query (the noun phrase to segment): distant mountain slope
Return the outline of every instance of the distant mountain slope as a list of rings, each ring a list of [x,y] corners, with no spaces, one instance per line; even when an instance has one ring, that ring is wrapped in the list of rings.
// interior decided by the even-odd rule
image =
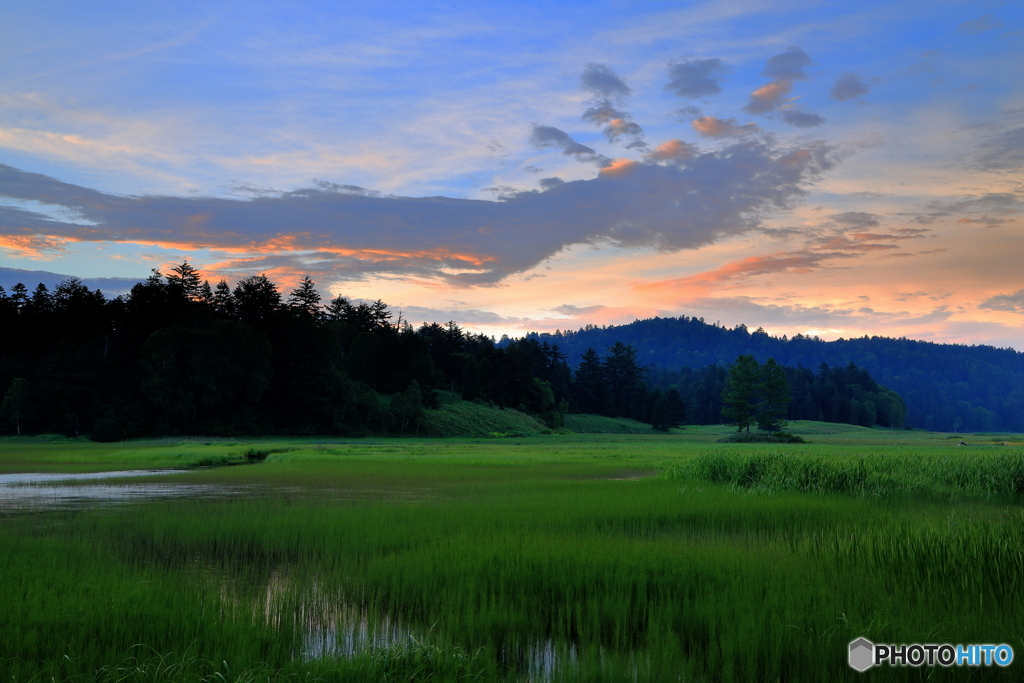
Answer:
[[[799,335],[791,339],[773,337],[763,332],[751,332],[742,326],[730,330],[693,317],[643,319],[626,325],[527,335],[558,345],[567,356],[570,367],[575,368],[583,352],[590,346],[603,355],[607,347],[619,341],[636,346],[641,363],[668,368],[690,367],[695,369],[714,364],[727,366],[740,354],[752,354],[761,362],[770,357],[785,365],[816,368],[823,362],[833,366],[846,366],[850,361],[868,370],[879,383],[902,395],[908,410],[907,422],[916,427],[947,431],[1024,430],[1024,353],[991,347],[942,344],[900,338],[870,337],[829,342]]]

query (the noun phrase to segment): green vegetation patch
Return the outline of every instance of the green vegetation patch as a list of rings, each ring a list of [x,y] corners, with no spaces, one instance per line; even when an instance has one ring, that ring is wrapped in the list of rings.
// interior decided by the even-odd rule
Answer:
[[[479,683],[587,681],[803,682],[864,680],[846,664],[848,642],[862,636],[877,642],[1017,643],[1024,604],[1024,454],[1008,447],[964,448],[924,434],[894,432],[888,444],[876,429],[817,437],[810,444],[713,444],[722,431],[704,427],[706,434],[630,435],[599,434],[495,439],[143,444],[1,445],[0,463],[30,465],[33,455],[74,466],[144,466],[176,455],[268,453],[262,466],[203,469],[162,478],[161,487],[188,485],[187,495],[131,503],[22,511],[0,508],[0,633],[5,634],[0,681],[76,683],[234,681],[473,681]],[[935,668],[925,671],[929,681],[964,680],[965,670]],[[908,669],[879,667],[872,681],[906,681]],[[976,670],[979,680],[1020,678],[1011,670]]]
[[[445,438],[456,437],[472,437],[517,436],[543,433],[549,431],[544,424],[528,414],[509,408],[501,408],[479,403],[458,400],[442,404],[439,409],[427,409],[419,432],[425,436]]]
[[[657,433],[650,424],[644,423],[628,418],[615,418],[589,414],[570,414],[565,417],[565,428],[573,432],[584,434],[652,434]]]
[[[1018,451],[964,450],[952,453],[909,452],[871,455],[780,452],[761,450],[752,452],[730,451],[706,451],[687,461],[670,466],[666,471],[671,478],[702,480],[764,491],[798,491],[808,493],[835,493],[880,497],[958,493],[980,496],[1016,496],[1024,494],[1024,453]]]
[[[718,441],[722,443],[806,443],[806,440],[800,436],[787,432],[779,431],[777,432],[736,432],[720,439]]]

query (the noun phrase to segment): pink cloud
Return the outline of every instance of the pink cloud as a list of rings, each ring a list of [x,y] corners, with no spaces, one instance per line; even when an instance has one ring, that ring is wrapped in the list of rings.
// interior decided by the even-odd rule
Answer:
[[[752,133],[758,131],[758,125],[751,123],[737,126],[734,118],[722,119],[710,116],[705,116],[692,121],[691,125],[697,133],[705,137],[715,138],[732,137]]]

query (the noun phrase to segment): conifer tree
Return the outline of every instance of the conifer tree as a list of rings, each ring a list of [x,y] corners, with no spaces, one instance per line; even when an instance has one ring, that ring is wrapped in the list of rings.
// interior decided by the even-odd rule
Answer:
[[[213,291],[208,280],[204,280],[203,284],[199,289],[198,300],[206,306],[213,306],[214,296]]]
[[[614,412],[614,406],[608,388],[600,358],[591,346],[583,354],[575,373],[573,392],[576,404],[576,409],[584,413],[599,414],[610,414]]]
[[[237,314],[240,319],[260,329],[268,324],[271,316],[281,306],[281,296],[276,285],[264,274],[246,276],[239,281],[233,293],[234,300],[237,307]]]
[[[768,431],[779,431],[787,422],[785,418],[791,398],[788,382],[783,367],[777,363],[773,358],[769,358],[761,370],[761,377],[760,388],[761,400],[758,407],[757,419],[759,428]]]
[[[288,302],[289,306],[296,310],[303,311],[307,313],[315,319],[320,319],[322,314],[321,309],[321,297],[309,275],[305,275],[298,287],[291,292]]]
[[[327,307],[327,318],[332,321],[348,321],[352,318],[353,308],[351,301],[345,296],[339,295],[330,302]]]
[[[226,281],[221,279],[214,290],[212,296],[212,305],[215,311],[223,316],[233,317],[236,309],[234,297],[230,287]]]
[[[201,300],[202,292],[202,280],[201,282],[199,271],[185,260],[182,264],[173,268],[171,273],[165,276],[167,283],[171,289],[176,291],[186,298],[192,301],[196,301]]]
[[[623,416],[635,418],[640,417],[645,390],[642,379],[642,368],[638,363],[636,346],[617,342],[608,349],[610,354],[604,361],[604,370],[617,414]]]
[[[721,413],[729,422],[737,425],[739,432],[745,429],[748,433],[755,411],[755,405],[760,379],[759,365],[753,355],[740,355],[729,369],[727,383],[722,395],[723,408]]]
[[[15,309],[20,311],[28,300],[28,295],[26,286],[22,283],[19,282],[12,287],[11,291],[10,300]]]

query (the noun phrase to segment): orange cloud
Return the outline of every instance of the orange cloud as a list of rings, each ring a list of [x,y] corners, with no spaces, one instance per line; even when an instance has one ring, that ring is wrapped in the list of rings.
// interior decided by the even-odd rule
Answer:
[[[8,236],[0,235],[0,248],[13,252],[14,257],[18,258],[39,259],[45,259],[55,252],[65,252],[64,246],[69,240],[60,237],[40,235],[20,236]]]
[[[780,98],[790,92],[791,88],[791,83],[784,81],[775,81],[767,84],[751,93],[750,97],[764,101],[772,101]]]
[[[466,264],[479,268],[484,268],[498,257],[455,252],[444,248],[406,251],[399,250],[346,248],[313,242],[308,232],[288,235],[280,235],[261,243],[233,246],[224,246],[208,243],[197,242],[127,239],[120,244],[133,244],[170,250],[189,251],[204,249],[223,254],[250,256],[254,259],[270,255],[301,254],[327,254],[350,257],[363,261],[378,263],[413,259]]]
[[[721,119],[711,116],[705,116],[692,121],[691,125],[697,133],[705,137],[717,138],[743,135],[755,132],[759,129],[755,123],[750,123],[738,126],[733,118],[725,119]]]
[[[605,176],[622,176],[637,166],[637,163],[629,159],[624,158],[620,158],[614,160],[607,166],[600,170],[600,175]]]
[[[639,284],[633,286],[634,290],[648,292],[675,292],[691,290],[695,293],[702,292],[711,286],[730,279],[782,272],[793,273],[805,273],[819,267],[825,259],[848,257],[847,255],[832,253],[818,254],[807,252],[781,252],[771,255],[750,257],[726,264],[717,269],[686,277]]]
[[[750,94],[748,103],[744,108],[748,113],[761,114],[776,109],[781,103],[781,99],[791,91],[792,83],[788,80],[775,80],[756,90]]]
[[[837,235],[823,240],[815,244],[814,248],[820,250],[848,250],[865,251],[895,249],[899,247],[895,245],[889,244],[865,243],[859,239],[855,241],[841,235]]]
[[[673,139],[665,142],[660,145],[652,152],[646,155],[646,159],[651,162],[683,160],[694,156],[694,147],[677,139]]]

